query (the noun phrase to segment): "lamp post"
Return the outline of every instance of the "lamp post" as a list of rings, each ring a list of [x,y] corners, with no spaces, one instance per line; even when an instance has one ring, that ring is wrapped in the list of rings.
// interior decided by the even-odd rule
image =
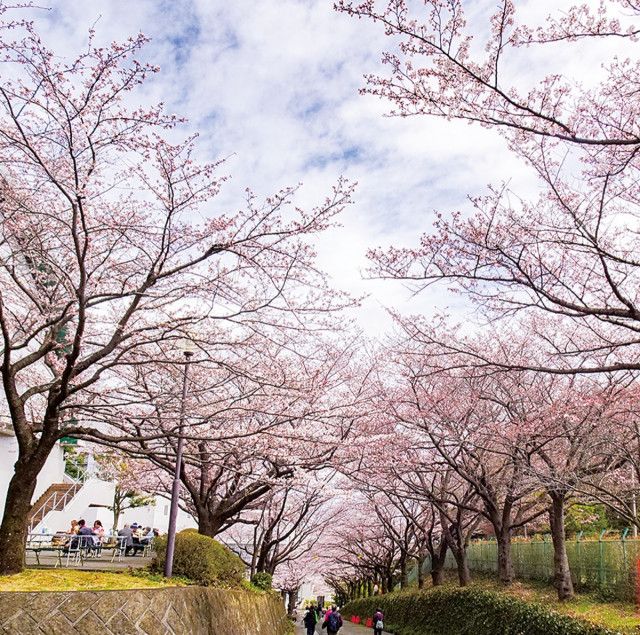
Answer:
[[[180,345],[180,349],[185,357],[183,380],[178,439],[176,454],[176,460],[174,477],[172,489],[169,522],[165,563],[164,572],[165,577],[171,577],[172,573],[175,547],[175,543],[176,527],[181,480],[182,459],[184,442],[183,430],[184,426],[189,367],[191,359],[195,350],[194,343],[190,340],[184,340]]]

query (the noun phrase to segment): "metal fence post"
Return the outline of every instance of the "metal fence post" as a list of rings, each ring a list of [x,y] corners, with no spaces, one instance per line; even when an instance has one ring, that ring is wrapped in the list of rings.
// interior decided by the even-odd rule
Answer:
[[[581,585],[582,581],[583,568],[582,563],[582,557],[581,540],[583,536],[583,531],[580,531],[576,536],[576,553],[577,567],[576,578],[578,587]]]
[[[604,543],[603,538],[606,532],[606,529],[603,529],[599,537],[599,552],[598,581],[600,587],[604,584]]]

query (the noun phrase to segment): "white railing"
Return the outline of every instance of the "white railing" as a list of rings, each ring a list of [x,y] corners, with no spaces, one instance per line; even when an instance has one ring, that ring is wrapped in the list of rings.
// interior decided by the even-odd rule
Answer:
[[[77,493],[82,488],[82,483],[74,483],[65,491],[54,491],[41,505],[32,515],[29,527],[29,533],[32,533],[34,528],[41,522],[50,511],[62,511],[67,504]]]
[[[64,477],[67,482],[75,484],[84,483],[88,477],[87,464],[81,462],[76,458],[67,456],[65,459],[65,466]],[[75,470],[75,476],[70,473],[69,468],[71,465]]]

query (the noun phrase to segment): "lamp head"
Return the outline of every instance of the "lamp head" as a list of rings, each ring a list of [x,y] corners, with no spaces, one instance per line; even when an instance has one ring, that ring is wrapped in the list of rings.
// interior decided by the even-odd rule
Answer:
[[[179,339],[176,343],[176,347],[185,357],[189,358],[193,356],[197,349],[195,342],[190,338],[184,337]]]

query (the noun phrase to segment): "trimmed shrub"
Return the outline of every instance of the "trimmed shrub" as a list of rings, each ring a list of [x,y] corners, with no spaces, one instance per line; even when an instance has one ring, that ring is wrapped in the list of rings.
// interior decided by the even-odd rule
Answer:
[[[233,587],[241,585],[245,568],[240,558],[223,545],[211,538],[189,530],[185,530],[176,535],[173,569],[175,575],[184,577],[202,586]],[[153,571],[163,572],[165,563],[167,538],[163,536],[156,541],[156,554],[151,567]]]
[[[565,616],[536,604],[526,602],[505,594],[479,589],[459,589],[439,588],[423,592],[390,594],[357,600],[346,605],[341,612],[347,619],[354,615],[365,617],[372,616],[379,607],[385,614],[385,629],[399,635],[620,635],[616,632]]]
[[[251,583],[256,587],[262,590],[268,591],[268,590],[272,589],[272,575],[266,572],[257,572],[251,579]]]

